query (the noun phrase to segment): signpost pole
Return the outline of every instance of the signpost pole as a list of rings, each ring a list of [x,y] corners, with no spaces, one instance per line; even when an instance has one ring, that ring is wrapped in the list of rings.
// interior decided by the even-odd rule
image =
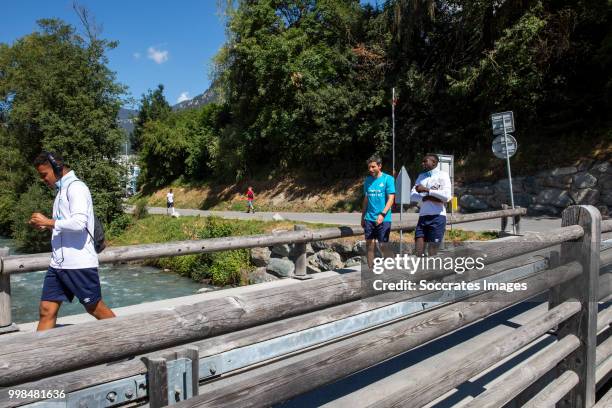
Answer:
[[[395,106],[396,102],[395,97],[395,89],[393,86],[392,91],[392,165],[393,175],[394,179],[397,176],[395,170]]]
[[[512,209],[515,209],[513,194],[512,176],[511,175],[510,159],[508,147],[508,141],[506,128],[505,119],[502,119],[504,135],[505,152],[507,169],[508,176],[509,190],[511,205]],[[516,234],[516,225],[513,217],[512,216],[513,222],[513,234]]]
[[[400,229],[400,237],[399,254],[402,255],[403,253],[403,230]],[[401,203],[400,201],[400,224],[402,224],[403,205],[402,201]]]

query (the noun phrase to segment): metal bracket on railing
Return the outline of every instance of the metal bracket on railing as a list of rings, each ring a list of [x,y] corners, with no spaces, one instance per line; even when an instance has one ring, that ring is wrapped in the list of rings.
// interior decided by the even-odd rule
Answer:
[[[149,402],[150,408],[159,408],[172,405],[198,395],[199,365],[198,349],[195,347],[190,347],[186,349],[164,355],[162,358],[151,358],[143,357],[142,360],[147,367],[147,379]]]
[[[126,380],[122,380],[100,385],[96,387],[79,391],[69,394],[66,403],[66,408],[84,408],[111,407],[140,399],[146,396],[146,381],[144,375],[140,375]]]

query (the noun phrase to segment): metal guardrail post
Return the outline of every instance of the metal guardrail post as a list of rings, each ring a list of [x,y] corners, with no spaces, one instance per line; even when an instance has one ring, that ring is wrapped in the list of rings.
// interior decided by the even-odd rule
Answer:
[[[12,323],[11,302],[11,294],[10,275],[7,273],[3,273],[2,267],[2,258],[9,255],[9,248],[0,248],[0,334],[17,331],[18,329],[16,325]]]
[[[151,358],[143,357],[142,360],[147,368],[147,381],[149,404],[150,408],[159,408],[175,404],[198,395],[199,387],[199,353],[197,347],[190,347],[176,352],[169,353],[159,358]]]
[[[295,265],[294,278],[300,280],[311,279],[312,277],[307,274],[307,262],[306,243],[295,243],[294,246],[295,261]],[[306,225],[301,224],[297,224],[293,226],[295,231],[302,231],[307,229]]]
[[[559,340],[569,334],[575,334],[580,340],[580,347],[563,360],[558,366],[559,374],[569,370],[575,371],[579,378],[579,382],[574,388],[561,402],[561,406],[576,408],[590,408],[595,404],[596,378],[595,374],[596,368],[597,317],[600,258],[601,214],[594,206],[570,206],[562,213],[562,226],[579,225],[583,227],[584,231],[583,237],[575,241],[568,242],[561,244],[561,263],[579,260],[582,266],[582,274],[555,289],[551,298],[551,303],[562,302],[572,298],[577,299],[581,302],[581,311],[560,325],[557,332]]]

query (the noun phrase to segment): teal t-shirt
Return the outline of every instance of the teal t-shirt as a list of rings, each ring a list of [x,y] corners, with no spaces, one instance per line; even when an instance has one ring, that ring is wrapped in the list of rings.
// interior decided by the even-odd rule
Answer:
[[[368,199],[368,204],[365,216],[365,220],[372,221],[376,221],[379,214],[383,211],[390,194],[395,194],[395,183],[393,177],[383,172],[378,178],[367,176],[364,183],[364,193]],[[390,209],[384,219],[384,222],[391,222],[392,218],[391,210]]]

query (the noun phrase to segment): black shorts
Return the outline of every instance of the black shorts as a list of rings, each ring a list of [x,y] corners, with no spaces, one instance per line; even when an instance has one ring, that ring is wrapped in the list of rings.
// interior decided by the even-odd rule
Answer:
[[[71,269],[57,269],[49,267],[44,279],[41,301],[67,301],[71,302],[75,296],[79,299],[79,302],[85,306],[95,305],[101,298],[101,287],[97,268]]]
[[[419,217],[415,232],[415,238],[424,238],[425,242],[437,243],[441,243],[444,237],[446,224],[446,216],[442,215],[425,215]]]
[[[391,222],[382,222],[381,224],[377,225],[375,221],[365,220],[365,225],[364,229],[365,233],[365,239],[368,240],[376,239],[379,242],[387,243],[389,239],[391,228]]]
[[[167,208],[171,208],[174,207],[174,203],[172,202],[167,202]]]

